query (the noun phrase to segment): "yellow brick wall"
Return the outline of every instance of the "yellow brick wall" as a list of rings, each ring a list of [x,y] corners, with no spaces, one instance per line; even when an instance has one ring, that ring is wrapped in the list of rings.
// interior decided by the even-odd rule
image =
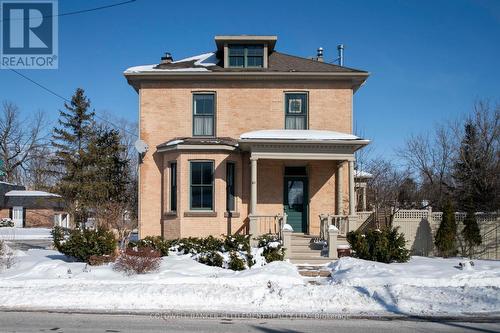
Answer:
[[[348,133],[352,133],[352,90],[349,82],[275,82],[269,81],[185,82],[143,83],[139,92],[140,104],[140,136],[150,147],[140,167],[139,202],[139,228],[141,237],[164,234],[181,235],[196,233],[201,236],[209,233],[218,234],[227,232],[227,226],[222,223],[225,206],[225,194],[220,196],[221,191],[225,192],[225,167],[216,168],[216,201],[218,218],[187,218],[180,213],[175,216],[165,216],[169,196],[162,190],[168,182],[163,175],[168,176],[166,158],[156,152],[156,146],[175,137],[192,136],[192,93],[198,91],[212,91],[216,93],[216,136],[237,138],[244,132],[263,129],[284,129],[284,93],[288,91],[303,91],[309,93],[309,128],[339,131]],[[240,157],[240,165],[237,170],[241,183],[241,197],[239,201],[241,217],[232,221],[232,231],[241,227],[247,214],[250,182],[250,177],[248,156]],[[276,181],[281,183],[264,192],[259,188],[259,207],[263,214],[282,210],[282,203],[277,199],[282,197],[282,177],[276,177]],[[179,175],[178,210],[183,209],[189,205],[187,175]],[[259,184],[268,172],[274,176],[281,162],[263,164],[263,170],[259,176]],[[187,172],[189,155],[177,155],[179,172]],[[220,165],[227,154],[213,153],[208,156]],[[329,191],[315,183],[322,195],[329,196]],[[311,216],[319,211],[319,203],[311,206]],[[345,179],[344,191],[347,190],[347,168],[345,168]],[[326,201],[331,202],[332,195]]]

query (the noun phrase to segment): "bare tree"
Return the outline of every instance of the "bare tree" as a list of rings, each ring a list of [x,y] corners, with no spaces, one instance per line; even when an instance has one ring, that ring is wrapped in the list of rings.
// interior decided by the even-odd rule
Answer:
[[[379,224],[384,220],[386,226],[391,225],[395,213],[400,209],[399,200],[400,191],[403,185],[409,176],[409,172],[396,167],[392,162],[379,157],[371,160],[367,167],[368,172],[369,172],[373,175],[368,181],[368,187],[370,188],[371,198],[375,212],[375,215]]]
[[[44,146],[46,142],[48,134],[44,132],[46,124],[44,114],[40,112],[35,113],[30,120],[21,119],[20,110],[16,105],[10,102],[4,102],[2,110],[0,114],[0,158],[4,163],[5,179],[10,182],[17,182],[21,181],[23,172],[27,166],[27,163],[37,156],[36,152]]]
[[[403,149],[398,150],[398,154],[404,161],[409,170],[420,182],[423,191],[429,197],[423,198],[430,201],[431,205],[442,207],[445,197],[448,193],[453,185],[451,179],[451,169],[454,156],[456,151],[457,143],[450,128],[445,126],[438,126],[432,136],[417,135],[413,135],[409,137]]]

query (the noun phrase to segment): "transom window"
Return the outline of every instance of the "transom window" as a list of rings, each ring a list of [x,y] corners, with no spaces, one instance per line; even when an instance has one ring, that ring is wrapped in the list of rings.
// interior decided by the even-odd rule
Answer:
[[[213,176],[214,164],[210,161],[192,161],[190,164],[190,171],[191,173],[190,178],[191,182],[190,195],[190,208],[193,210],[213,210]]]
[[[229,50],[229,67],[263,67],[263,59],[264,51],[263,45],[247,45],[233,44],[228,46]]]
[[[212,93],[197,93],[193,95],[193,136],[214,136],[215,110],[215,95]]]
[[[285,93],[285,129],[307,129],[307,93]]]

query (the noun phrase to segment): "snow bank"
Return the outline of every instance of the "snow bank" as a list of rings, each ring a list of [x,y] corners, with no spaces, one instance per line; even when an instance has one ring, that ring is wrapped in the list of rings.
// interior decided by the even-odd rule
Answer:
[[[0,227],[0,240],[39,240],[52,239],[51,233],[51,229],[43,228],[28,228],[6,227]]]
[[[318,280],[321,285],[312,285],[299,275],[296,266],[286,262],[274,262],[264,266],[238,272],[200,264],[187,255],[176,255],[163,258],[159,271],[151,274],[128,276],[112,270],[112,264],[91,268],[82,263],[76,263],[58,252],[49,250],[28,250],[25,256],[18,256],[14,267],[0,274],[0,308],[93,310],[116,311],[201,311],[263,313],[323,313],[359,315],[403,314],[412,315],[461,315],[465,313],[486,314],[497,311],[500,298],[498,274],[500,261],[476,261],[473,270],[464,272],[452,267],[459,260],[447,259],[434,259],[414,257],[409,263],[385,265],[349,258],[343,258],[330,265],[334,274],[332,279]],[[456,282],[443,283],[448,279]]]
[[[411,257],[408,263],[397,263],[387,264],[357,259],[348,257],[344,257],[333,263],[330,266],[332,270],[332,283],[340,284],[350,286],[365,286],[408,285],[423,287],[472,287],[495,286],[500,287],[500,261],[474,260],[474,267],[469,270],[462,270],[457,267],[462,260],[458,258],[452,258],[448,259],[419,257]]]

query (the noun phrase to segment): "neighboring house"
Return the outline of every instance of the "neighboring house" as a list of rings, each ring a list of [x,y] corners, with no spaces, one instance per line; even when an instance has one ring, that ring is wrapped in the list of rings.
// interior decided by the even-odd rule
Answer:
[[[256,235],[275,230],[283,215],[296,233],[320,235],[320,213],[356,219],[354,153],[370,142],[353,134],[353,95],[369,76],[368,72],[323,62],[321,53],[314,60],[285,54],[275,50],[277,36],[215,36],[216,51],[176,61],[167,52],[159,64],[133,67],[126,70],[124,75],[139,95],[139,120],[140,138],[150,147],[141,160],[139,178],[139,236],[161,235],[169,239],[181,237],[216,235],[240,232]]]
[[[0,218],[10,218],[14,223],[14,227],[42,227],[51,228],[55,225],[69,227],[69,220],[68,216],[64,211],[63,201],[59,195],[42,191],[35,191],[25,190],[25,186],[16,185],[4,182],[0,182]]]

